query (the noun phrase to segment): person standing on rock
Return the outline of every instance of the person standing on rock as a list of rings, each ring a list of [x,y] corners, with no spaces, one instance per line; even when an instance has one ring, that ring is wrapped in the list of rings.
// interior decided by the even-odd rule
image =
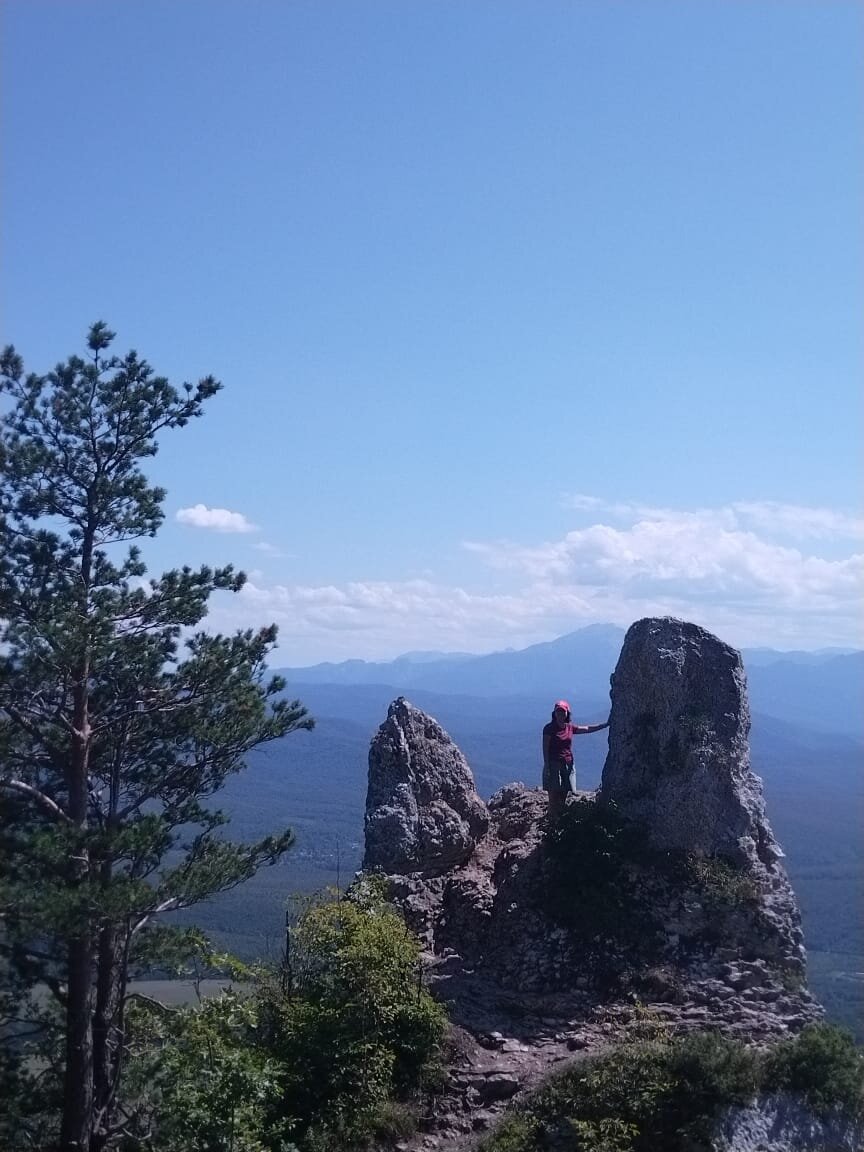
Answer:
[[[543,787],[548,792],[550,811],[559,812],[563,809],[567,794],[573,791],[573,769],[572,736],[588,734],[610,727],[608,722],[592,725],[577,725],[572,723],[569,703],[562,699],[555,703],[550,722],[544,726],[542,736],[543,768]]]

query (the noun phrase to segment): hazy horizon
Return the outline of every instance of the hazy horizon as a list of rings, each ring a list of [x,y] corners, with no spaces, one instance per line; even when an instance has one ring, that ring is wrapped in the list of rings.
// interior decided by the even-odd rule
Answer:
[[[413,658],[419,658],[416,662],[421,663],[438,659],[469,659],[520,652],[526,649],[553,643],[592,629],[615,629],[624,635],[628,628],[606,622],[600,621],[521,647],[490,648],[484,651],[453,651],[429,649],[403,651],[393,656],[377,658],[360,655],[347,656],[337,660],[326,659],[303,665],[288,665],[278,660],[278,650],[271,662],[273,666],[298,668],[350,662],[358,662],[370,664],[387,664],[402,660],[409,661]],[[864,650],[851,646],[832,645],[816,648],[803,647],[782,649],[767,645],[745,645],[741,645],[741,651],[755,653],[774,653],[779,656],[801,654],[835,656],[856,654]]]

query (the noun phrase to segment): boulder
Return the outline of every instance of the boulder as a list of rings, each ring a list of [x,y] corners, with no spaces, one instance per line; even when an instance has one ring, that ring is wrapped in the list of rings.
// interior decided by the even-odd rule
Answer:
[[[728,1109],[720,1119],[716,1136],[712,1146],[713,1152],[829,1152],[858,1152],[864,1140],[864,1120],[846,1117],[835,1111],[827,1115],[818,1115],[799,1099],[785,1094],[758,1098],[748,1105]]]

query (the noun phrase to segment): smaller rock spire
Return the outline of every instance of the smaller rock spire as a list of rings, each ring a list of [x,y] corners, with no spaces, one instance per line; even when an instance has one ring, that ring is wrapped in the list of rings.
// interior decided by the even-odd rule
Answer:
[[[440,724],[400,696],[390,705],[387,718],[373,738],[369,754],[369,772],[366,804],[364,869],[377,869],[390,874],[420,872],[431,876],[461,865],[470,857],[476,842],[486,831],[489,821],[487,809],[475,790],[473,777],[464,756]]]

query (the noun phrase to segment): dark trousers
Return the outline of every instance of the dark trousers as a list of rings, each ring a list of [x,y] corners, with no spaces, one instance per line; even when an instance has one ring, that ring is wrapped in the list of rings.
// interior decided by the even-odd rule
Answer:
[[[550,793],[568,793],[574,790],[572,776],[574,766],[563,761],[549,761],[548,766],[544,767],[543,778],[543,787]]]

